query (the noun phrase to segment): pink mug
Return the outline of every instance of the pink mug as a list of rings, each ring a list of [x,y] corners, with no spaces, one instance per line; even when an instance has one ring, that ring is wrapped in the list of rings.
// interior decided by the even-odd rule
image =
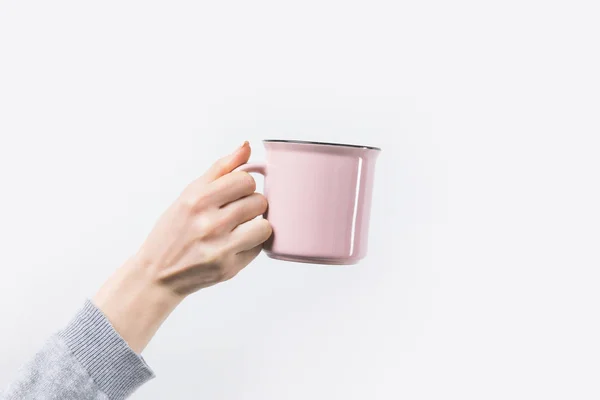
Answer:
[[[380,148],[345,144],[311,142],[291,140],[263,140],[266,151],[266,162],[245,164],[237,169],[261,174],[265,176],[264,193],[269,205],[264,217],[268,219],[273,229],[273,235],[264,245],[265,254],[274,259],[320,264],[335,264],[340,265],[355,264],[367,255],[369,220],[376,159],[380,152]]]

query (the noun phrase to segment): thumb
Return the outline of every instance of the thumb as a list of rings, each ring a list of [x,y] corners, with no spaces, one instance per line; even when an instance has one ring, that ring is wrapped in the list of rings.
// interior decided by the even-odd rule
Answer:
[[[207,183],[211,182],[228,173],[229,173],[239,166],[248,162],[251,153],[251,149],[247,140],[243,144],[230,154],[216,161],[205,173],[202,177],[202,180]]]

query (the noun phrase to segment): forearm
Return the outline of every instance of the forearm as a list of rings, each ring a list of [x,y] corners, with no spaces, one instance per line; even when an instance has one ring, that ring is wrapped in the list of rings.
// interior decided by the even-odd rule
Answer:
[[[168,316],[184,298],[168,289],[157,281],[152,271],[152,266],[140,256],[135,256],[122,266],[105,283],[91,301],[105,314],[112,325],[120,335],[135,352],[139,354],[145,348],[160,326]]]

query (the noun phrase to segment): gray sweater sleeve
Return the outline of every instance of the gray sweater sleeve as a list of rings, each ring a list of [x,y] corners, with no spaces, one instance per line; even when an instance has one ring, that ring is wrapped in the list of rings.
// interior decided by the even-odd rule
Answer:
[[[114,329],[104,315],[89,300],[65,328],[50,338],[42,348],[19,372],[18,376],[0,396],[2,400],[30,399],[41,400],[49,399],[72,400],[118,400],[126,398],[145,382],[153,378],[154,374],[142,358],[133,351]]]

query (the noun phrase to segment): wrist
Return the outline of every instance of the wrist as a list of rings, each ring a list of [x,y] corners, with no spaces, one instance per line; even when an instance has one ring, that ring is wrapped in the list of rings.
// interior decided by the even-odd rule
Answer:
[[[137,256],[129,260],[108,279],[94,297],[92,301],[104,314],[116,330],[134,351],[139,354],[145,348],[160,326],[168,316],[180,303],[184,297],[172,291],[153,278],[151,269]]]

